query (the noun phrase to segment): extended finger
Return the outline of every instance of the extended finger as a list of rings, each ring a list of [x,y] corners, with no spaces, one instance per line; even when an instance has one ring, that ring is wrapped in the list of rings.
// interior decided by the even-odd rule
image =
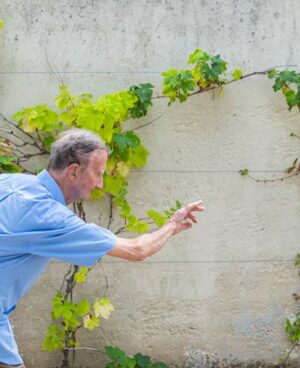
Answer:
[[[206,208],[202,205],[199,205],[195,206],[193,208],[189,208],[187,212],[187,216],[188,215],[193,212],[195,211],[200,212],[204,211],[205,209]]]
[[[188,211],[199,210],[200,210],[200,211],[204,209],[204,206],[202,201],[196,201],[198,202],[194,202],[190,203],[186,206],[188,210]]]
[[[190,219],[195,223],[199,222],[198,221],[198,219],[191,213],[189,213],[188,216],[189,220]]]

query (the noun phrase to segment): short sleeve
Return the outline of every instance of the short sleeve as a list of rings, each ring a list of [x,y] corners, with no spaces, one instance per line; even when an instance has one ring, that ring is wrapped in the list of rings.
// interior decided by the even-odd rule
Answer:
[[[22,242],[22,249],[27,251],[28,253],[44,257],[57,259],[66,262],[82,266],[88,266],[96,262],[103,256],[109,252],[116,243],[117,238],[113,233],[108,230],[93,224],[86,223],[67,208],[55,201],[40,201],[32,205],[26,217],[28,223],[27,228],[25,233],[19,233],[14,235]]]

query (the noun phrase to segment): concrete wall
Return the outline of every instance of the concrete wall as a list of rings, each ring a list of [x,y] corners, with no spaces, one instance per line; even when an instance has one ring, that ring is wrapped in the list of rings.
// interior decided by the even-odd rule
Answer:
[[[272,81],[258,76],[226,86],[223,97],[210,93],[194,97],[184,104],[175,104],[168,108],[166,100],[156,100],[149,116],[134,123],[140,125],[160,116],[156,122],[139,130],[142,140],[151,153],[147,166],[130,174],[129,197],[137,215],[144,216],[147,208],[166,209],[178,199],[184,202],[201,198],[207,206],[199,225],[173,239],[161,252],[145,262],[133,264],[105,258],[92,272],[87,285],[77,295],[89,297],[91,301],[105,290],[107,277],[109,286],[107,294],[117,309],[97,332],[84,333],[81,346],[102,347],[106,344],[118,345],[129,353],[140,351],[175,366],[181,366],[188,355],[218,354],[220,358],[255,359],[272,363],[277,361],[283,351],[289,348],[284,331],[285,318],[295,310],[291,294],[299,289],[299,279],[292,262],[299,248],[300,185],[298,177],[282,182],[261,184],[239,176],[238,170],[247,167],[253,176],[259,178],[278,178],[299,153],[299,140],[289,137],[290,132],[300,133],[298,111],[289,112],[281,95],[272,93]],[[64,0],[1,0],[1,16],[5,21],[5,29],[0,38],[0,112],[9,117],[20,108],[41,103],[51,104],[57,92],[58,80],[46,60],[55,65],[73,93],[90,92],[96,96],[128,87],[134,83],[151,82],[161,91],[161,72],[172,67],[185,67],[189,53],[198,47],[221,56],[230,63],[229,70],[241,65],[245,73],[285,64],[298,64],[300,59],[299,22],[300,3],[296,0],[245,1],[239,0],[212,1]],[[53,367],[59,364],[61,355],[42,352],[40,347],[49,319],[50,308],[49,301],[60,284],[66,265],[53,261],[46,273],[22,301],[12,317],[18,342],[28,368],[37,367]],[[102,354],[79,352],[77,358],[78,366],[98,367],[103,365]],[[106,224],[107,204],[90,204],[88,219],[97,223],[101,212],[101,226]],[[112,228],[118,228],[117,217]]]

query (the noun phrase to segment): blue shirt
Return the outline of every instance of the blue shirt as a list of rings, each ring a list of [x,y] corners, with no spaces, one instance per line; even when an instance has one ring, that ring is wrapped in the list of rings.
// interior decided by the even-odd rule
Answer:
[[[94,224],[87,224],[67,208],[61,189],[48,172],[44,170],[37,176],[22,174],[0,174],[0,315],[7,314],[14,309],[17,302],[35,282],[52,258],[82,266],[89,266],[111,250],[117,239],[113,233]]]

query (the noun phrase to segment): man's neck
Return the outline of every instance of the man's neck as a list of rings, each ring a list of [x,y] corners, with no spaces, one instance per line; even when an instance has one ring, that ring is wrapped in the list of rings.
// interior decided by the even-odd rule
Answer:
[[[63,194],[66,204],[68,204],[72,202],[73,200],[71,195],[72,191],[70,187],[69,182],[64,171],[60,172],[55,171],[50,169],[48,169],[48,171],[50,175],[56,182],[60,188]]]

